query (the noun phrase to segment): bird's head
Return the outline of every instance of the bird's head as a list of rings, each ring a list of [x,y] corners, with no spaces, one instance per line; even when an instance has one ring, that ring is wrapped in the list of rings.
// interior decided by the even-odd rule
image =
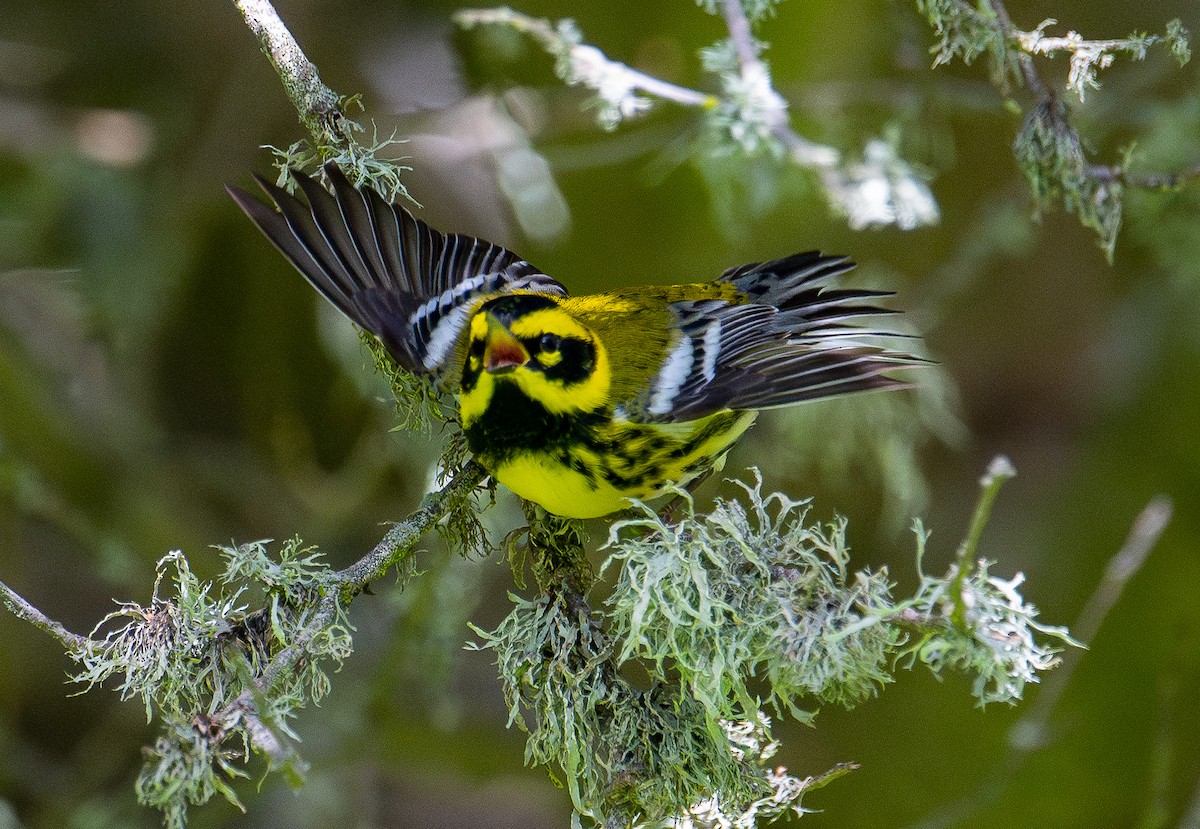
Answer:
[[[461,379],[460,410],[465,427],[486,411],[499,384],[511,384],[526,397],[539,403],[551,414],[560,415],[590,412],[608,405],[611,376],[606,350],[593,331],[559,305],[555,297],[532,293],[514,293],[495,298],[482,304],[472,317],[468,329],[467,351]]]

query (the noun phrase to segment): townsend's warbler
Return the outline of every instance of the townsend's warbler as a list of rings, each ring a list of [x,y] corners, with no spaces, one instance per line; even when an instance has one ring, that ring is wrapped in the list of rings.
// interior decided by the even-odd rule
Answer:
[[[441,234],[368,187],[355,189],[335,165],[325,166],[332,194],[310,177],[292,172],[308,204],[255,176],[278,211],[232,187],[229,192],[249,217],[320,293],[355,323],[375,335],[404,370],[433,375],[443,389],[456,392],[460,419],[470,450],[482,466],[513,492],[563,517],[603,516],[627,506],[626,498],[650,499],[672,484],[686,484],[718,465],[762,409],[856,391],[905,387],[881,372],[918,361],[907,354],[855,341],[884,334],[847,325],[850,318],[887,312],[856,301],[887,294],[825,286],[829,279],[853,267],[850,261],[813,252],[732,268],[712,282],[628,288],[572,298],[562,285],[505,248],[462,234]]]

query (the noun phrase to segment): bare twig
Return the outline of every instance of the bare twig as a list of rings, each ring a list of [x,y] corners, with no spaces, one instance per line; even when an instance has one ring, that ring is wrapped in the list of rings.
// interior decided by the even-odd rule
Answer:
[[[1170,499],[1160,496],[1152,500],[1135,519],[1125,543],[1109,561],[1102,580],[1093,592],[1071,629],[1074,636],[1081,642],[1088,643],[1094,639],[1103,621],[1119,598],[1128,582],[1140,569],[1169,522],[1172,512]],[[1017,750],[1024,752],[1035,750],[1046,743],[1048,726],[1052,713],[1082,657],[1082,651],[1072,650],[1063,655],[1059,670],[1050,675],[1028,712],[1011,727],[1008,741]]]
[[[824,787],[830,783],[860,768],[860,764],[852,762],[843,762],[837,764],[823,773],[807,778],[805,782],[807,791],[813,791]]]
[[[1179,171],[1170,173],[1136,173],[1120,166],[1089,165],[1087,169],[1088,175],[1098,181],[1109,183],[1118,182],[1129,187],[1152,190],[1173,190],[1200,178],[1200,162]]]
[[[1200,829],[1200,780],[1197,780],[1196,786],[1193,790],[1186,810],[1178,825],[1178,829]]]
[[[1052,90],[1042,79],[1030,54],[1021,50],[1017,55],[1017,60],[1027,87],[1040,100],[1052,100],[1056,95]],[[1002,0],[989,0],[989,5],[993,12],[1000,27],[1002,36],[1008,41],[1019,41],[1020,31],[1013,23]]]
[[[1097,633],[1104,618],[1119,598],[1127,583],[1141,568],[1151,550],[1156,544],[1170,521],[1173,510],[1172,502],[1166,496],[1159,496],[1152,500],[1143,510],[1135,521],[1123,546],[1107,565],[1104,578],[1089,600],[1072,630],[1084,642],[1090,641]]]
[[[582,81],[584,76],[594,73],[610,72],[610,79],[618,75],[624,84],[659,98],[689,107],[711,108],[718,102],[714,96],[662,80],[634,68],[611,61],[593,47],[574,42],[568,38],[547,19],[533,17],[506,7],[487,9],[466,9],[456,12],[455,19],[460,25],[468,28],[480,25],[506,25],[535,39],[544,50],[560,59],[570,62]]]
[[[758,56],[758,50],[753,37],[750,23],[741,0],[722,0],[722,11],[730,37],[742,68],[743,75],[764,71],[764,67]]]

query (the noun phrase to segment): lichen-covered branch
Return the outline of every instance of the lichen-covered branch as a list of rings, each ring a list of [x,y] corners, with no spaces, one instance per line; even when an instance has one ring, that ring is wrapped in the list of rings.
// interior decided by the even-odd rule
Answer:
[[[272,148],[276,155],[280,186],[291,186],[289,170],[294,169],[310,169],[318,173],[324,162],[333,161],[355,182],[371,185],[391,199],[409,195],[400,178],[400,172],[409,169],[396,160],[378,158],[379,152],[399,143],[392,136],[381,140],[375,135],[370,143],[363,143],[355,137],[364,128],[346,115],[347,106],[360,103],[357,97],[343,98],[321,80],[316,66],[307,57],[269,0],[233,0],[234,5],[259,41],[261,50],[275,69],[289,99],[296,108],[300,121],[309,134],[309,139],[284,149]]]
[[[367,586],[410,557],[423,535],[466,505],[485,475],[479,466],[469,462],[441,489],[429,495],[408,519],[394,525],[372,551],[342,571],[329,570],[314,551],[293,540],[272,557],[263,542],[222,549],[227,563],[224,574],[213,583],[198,580],[182,553],[175,551],[162,558],[150,603],[125,602],[86,636],[74,635],[1,583],[4,602],[14,614],[54,636],[80,667],[72,678],[88,686],[113,683],[123,698],[141,698],[149,719],[160,721],[160,736],[150,749],[136,789],[143,803],[162,809],[167,826],[183,829],[188,805],[202,803],[216,793],[238,803],[228,780],[245,774],[243,766],[253,750],[268,759],[271,768],[298,779],[304,771],[288,721],[301,707],[321,699],[329,689],[329,665],[337,666],[352,653],[347,607]]]
[[[1024,86],[1033,95],[1034,103],[1026,107],[1023,125],[1014,142],[1014,156],[1031,186],[1040,211],[1059,201],[1086,226],[1096,232],[1101,246],[1111,260],[1121,224],[1126,188],[1171,189],[1200,179],[1200,162],[1175,172],[1141,172],[1132,170],[1133,159],[1128,157],[1118,164],[1095,163],[1071,118],[1071,110],[1063,95],[1044,79],[1036,58],[1066,54],[1070,62],[1065,90],[1084,104],[1087,90],[1099,88],[1098,72],[1111,66],[1118,54],[1141,61],[1151,46],[1166,48],[1181,66],[1190,59],[1187,31],[1178,20],[1169,21],[1162,36],[1134,33],[1121,39],[1090,40],[1071,30],[1059,37],[1047,33],[1057,21],[1047,19],[1030,31],[1019,28],[1012,20],[1002,0],[916,0],[917,8],[926,16],[940,41],[933,47],[936,66],[958,57],[968,64],[984,53],[991,58],[993,81],[1007,98],[1014,86]]]
[[[73,656],[83,654],[95,647],[95,643],[87,637],[68,631],[64,625],[50,618],[4,583],[0,581],[0,597],[8,609],[17,617],[48,633],[60,642],[67,654]]]
[[[263,52],[277,72],[287,95],[295,107],[302,123],[318,145],[349,141],[347,118],[343,110],[340,96],[321,81],[317,68],[305,55],[269,0],[233,0],[247,25],[258,39]]]
[[[493,631],[476,630],[481,648],[494,653],[513,722],[528,733],[526,758],[562,776],[578,814],[604,826],[750,827],[755,819],[803,812],[802,796],[851,766],[818,777],[799,778],[767,762],[779,746],[770,734],[772,714],[811,720],[808,701],[852,706],[892,681],[897,668],[923,664],[940,675],[954,670],[971,676],[979,703],[1018,701],[1027,685],[1058,662],[1058,647],[1073,642],[1064,629],[1043,625],[1018,590],[1023,577],[999,578],[973,556],[996,489],[1007,476],[1006,462],[999,461],[983,480],[982,505],[963,545],[968,572],[953,564],[943,576],[922,575],[916,595],[898,600],[886,571],[851,570],[843,519],[825,523],[808,520],[808,503],[763,491],[760,477],[744,483],[740,499],[721,499],[703,515],[682,491],[680,517],[668,520],[647,504],[612,526],[600,577],[612,580],[603,608],[592,608],[573,579],[539,578],[539,596],[515,599],[512,613]],[[552,541],[553,559],[572,572],[579,548],[567,532],[531,533],[531,537]],[[626,680],[631,668],[649,679],[647,691],[634,690]],[[919,563],[927,536],[917,531]]]

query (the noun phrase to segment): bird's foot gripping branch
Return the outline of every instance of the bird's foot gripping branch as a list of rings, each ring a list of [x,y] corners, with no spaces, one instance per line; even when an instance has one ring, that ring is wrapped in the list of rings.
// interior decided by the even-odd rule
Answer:
[[[978,702],[1016,702],[1026,685],[1056,663],[1056,648],[1072,642],[1064,628],[1042,626],[1018,590],[1021,580],[994,577],[975,549],[996,489],[1009,469],[997,464],[985,479],[977,515],[955,561],[941,577],[923,574],[914,596],[897,598],[887,571],[852,570],[843,520],[813,521],[807,503],[764,491],[756,474],[741,483],[742,494],[700,514],[685,493],[679,520],[669,522],[642,505],[613,525],[594,572],[578,524],[531,509],[531,525],[509,550],[519,584],[524,563],[533,571],[537,587],[515,596],[512,613],[493,631],[477,630],[476,648],[494,656],[512,724],[528,732],[526,762],[546,767],[566,788],[579,818],[605,826],[661,825],[706,826],[803,811],[803,795],[852,769],[851,762],[814,774],[795,775],[769,761],[779,749],[771,718],[813,719],[806,707],[814,703],[856,704],[892,681],[897,670],[923,664],[939,675],[953,670],[970,675]],[[167,827],[184,827],[188,808],[220,795],[238,804],[238,778],[247,776],[254,754],[297,784],[306,770],[291,723],[296,711],[328,695],[335,670],[353,652],[349,603],[393,567],[410,576],[412,552],[422,535],[470,502],[484,475],[470,463],[356,564],[336,572],[296,539],[269,550],[263,542],[221,549],[225,571],[211,583],[199,579],[179,551],[163,557],[149,603],[124,603],[87,637],[67,632],[4,586],[5,602],[14,613],[53,634],[79,666],[73,678],[87,689],[104,684],[141,703],[159,731],[136,787],[140,801],[163,810]],[[595,605],[591,599],[595,579],[604,580],[607,598]],[[916,525],[917,560],[922,562],[928,533]]]

